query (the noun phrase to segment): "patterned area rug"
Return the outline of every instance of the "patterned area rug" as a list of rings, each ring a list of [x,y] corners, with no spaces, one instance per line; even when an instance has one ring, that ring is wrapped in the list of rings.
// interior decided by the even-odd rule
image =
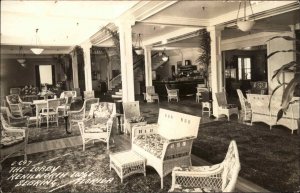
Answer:
[[[86,192],[84,193],[93,192],[167,192],[171,186],[171,174],[164,178],[164,189],[160,189],[160,180],[159,176],[153,168],[149,167],[146,168],[146,177],[142,174],[135,174],[124,179],[123,184],[121,183],[120,179],[114,170],[110,171],[109,168],[109,152],[107,152],[106,147],[103,143],[97,143],[83,152],[81,146],[70,148],[29,155],[27,164],[23,162],[23,156],[20,157],[7,159],[2,165],[3,168],[1,182],[1,187],[3,192],[25,193],[29,192],[33,193],[46,192]],[[116,152],[121,151],[115,147],[110,150]],[[15,169],[16,165],[25,169]],[[26,180],[20,179],[25,178]]]
[[[291,134],[288,128],[275,127],[270,131],[267,125],[261,124],[255,124],[251,126],[235,122],[219,121],[215,122],[207,123],[200,126],[197,140],[194,141],[192,152],[195,155],[213,164],[220,163],[225,157],[230,140],[236,140],[240,156],[241,168],[239,175],[273,192],[281,192],[300,191],[300,163],[299,159],[300,155],[300,136],[296,134]]]

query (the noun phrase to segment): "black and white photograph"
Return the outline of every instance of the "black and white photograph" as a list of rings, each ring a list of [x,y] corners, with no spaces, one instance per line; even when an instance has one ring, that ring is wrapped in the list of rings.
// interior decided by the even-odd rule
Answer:
[[[135,192],[155,193],[180,192],[300,192],[300,0],[259,1],[251,0],[13,0],[1,0],[1,36],[0,97],[1,101],[0,124],[0,193],[70,193]]]

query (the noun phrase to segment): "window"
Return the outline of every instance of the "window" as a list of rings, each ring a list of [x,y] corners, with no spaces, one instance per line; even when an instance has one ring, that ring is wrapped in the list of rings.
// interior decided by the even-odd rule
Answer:
[[[52,70],[52,65],[39,65],[40,82],[40,84],[45,84],[52,85],[53,83],[53,79],[52,75],[53,77]]]
[[[238,76],[239,80],[251,80],[251,58],[247,57],[238,57]]]

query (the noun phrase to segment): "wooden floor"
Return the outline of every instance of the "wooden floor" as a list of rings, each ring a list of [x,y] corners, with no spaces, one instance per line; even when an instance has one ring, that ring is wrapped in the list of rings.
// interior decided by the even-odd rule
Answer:
[[[58,149],[71,147],[75,146],[82,145],[82,141],[80,136],[75,136],[73,137],[66,138],[62,139],[52,140],[49,141],[30,144],[28,144],[28,154],[31,154]],[[271,192],[267,190],[241,177],[239,177],[236,186],[236,192]],[[122,147],[122,150],[130,149],[131,145],[129,136],[123,135],[118,135],[114,137],[115,141],[114,145],[120,147]],[[192,155],[192,164],[196,166],[211,165],[211,164],[200,158],[196,156]],[[88,150],[88,146],[86,150],[87,152]]]

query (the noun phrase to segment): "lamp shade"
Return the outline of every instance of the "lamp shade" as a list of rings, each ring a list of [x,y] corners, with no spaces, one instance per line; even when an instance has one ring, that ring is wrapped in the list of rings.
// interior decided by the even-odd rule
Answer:
[[[135,49],[136,54],[138,55],[142,55],[144,52],[145,51],[141,48],[136,48],[138,49]]]
[[[44,50],[45,49],[39,48],[32,48],[30,49],[34,54],[38,55],[41,54]]]
[[[166,62],[166,60],[167,62],[169,58],[167,57],[169,56],[163,55],[162,60]]]
[[[24,64],[26,60],[24,59],[17,59],[17,60],[20,64]]]
[[[254,27],[255,21],[253,20],[239,20],[241,21],[237,21],[237,25],[240,30],[246,32],[252,29],[253,25]]]

